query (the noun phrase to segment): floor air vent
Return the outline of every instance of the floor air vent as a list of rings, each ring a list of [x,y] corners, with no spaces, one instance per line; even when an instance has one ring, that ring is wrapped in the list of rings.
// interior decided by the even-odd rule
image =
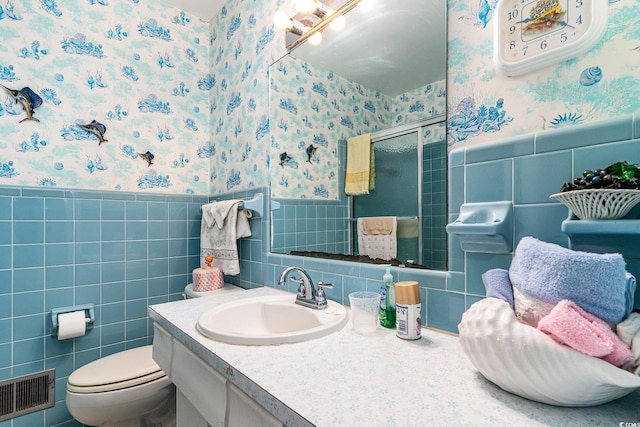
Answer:
[[[50,407],[54,406],[55,376],[55,369],[51,369],[46,371],[0,381],[0,421],[2,421]]]

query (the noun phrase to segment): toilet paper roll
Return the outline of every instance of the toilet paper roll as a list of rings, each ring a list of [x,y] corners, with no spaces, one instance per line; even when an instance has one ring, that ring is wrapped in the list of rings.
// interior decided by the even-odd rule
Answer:
[[[58,340],[61,340],[73,338],[85,335],[86,327],[85,314],[85,310],[75,311],[76,312],[63,313],[58,315]]]

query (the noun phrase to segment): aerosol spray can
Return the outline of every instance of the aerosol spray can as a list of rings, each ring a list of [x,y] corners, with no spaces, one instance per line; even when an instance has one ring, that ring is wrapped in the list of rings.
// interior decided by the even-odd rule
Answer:
[[[418,340],[421,336],[421,305],[419,289],[419,284],[415,281],[404,281],[395,283],[396,305],[396,335],[400,338],[410,340]]]

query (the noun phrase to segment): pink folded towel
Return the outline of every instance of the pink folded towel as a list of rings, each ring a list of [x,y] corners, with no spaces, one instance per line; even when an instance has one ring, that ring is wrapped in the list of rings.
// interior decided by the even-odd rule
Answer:
[[[633,353],[609,327],[604,321],[585,311],[572,301],[562,300],[553,308],[549,314],[541,319],[538,324],[538,329],[556,341],[586,355],[597,357],[619,367],[633,359]]]

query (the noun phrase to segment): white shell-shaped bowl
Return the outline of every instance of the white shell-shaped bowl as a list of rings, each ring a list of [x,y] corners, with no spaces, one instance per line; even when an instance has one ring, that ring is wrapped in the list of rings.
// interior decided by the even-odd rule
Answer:
[[[640,377],[597,358],[584,355],[568,347],[559,344],[537,329],[518,321],[512,308],[505,301],[494,298],[485,298],[471,306],[463,315],[459,328],[459,340],[466,354],[481,374],[504,390],[531,400],[558,406],[577,407],[599,405],[624,396],[640,387]]]

